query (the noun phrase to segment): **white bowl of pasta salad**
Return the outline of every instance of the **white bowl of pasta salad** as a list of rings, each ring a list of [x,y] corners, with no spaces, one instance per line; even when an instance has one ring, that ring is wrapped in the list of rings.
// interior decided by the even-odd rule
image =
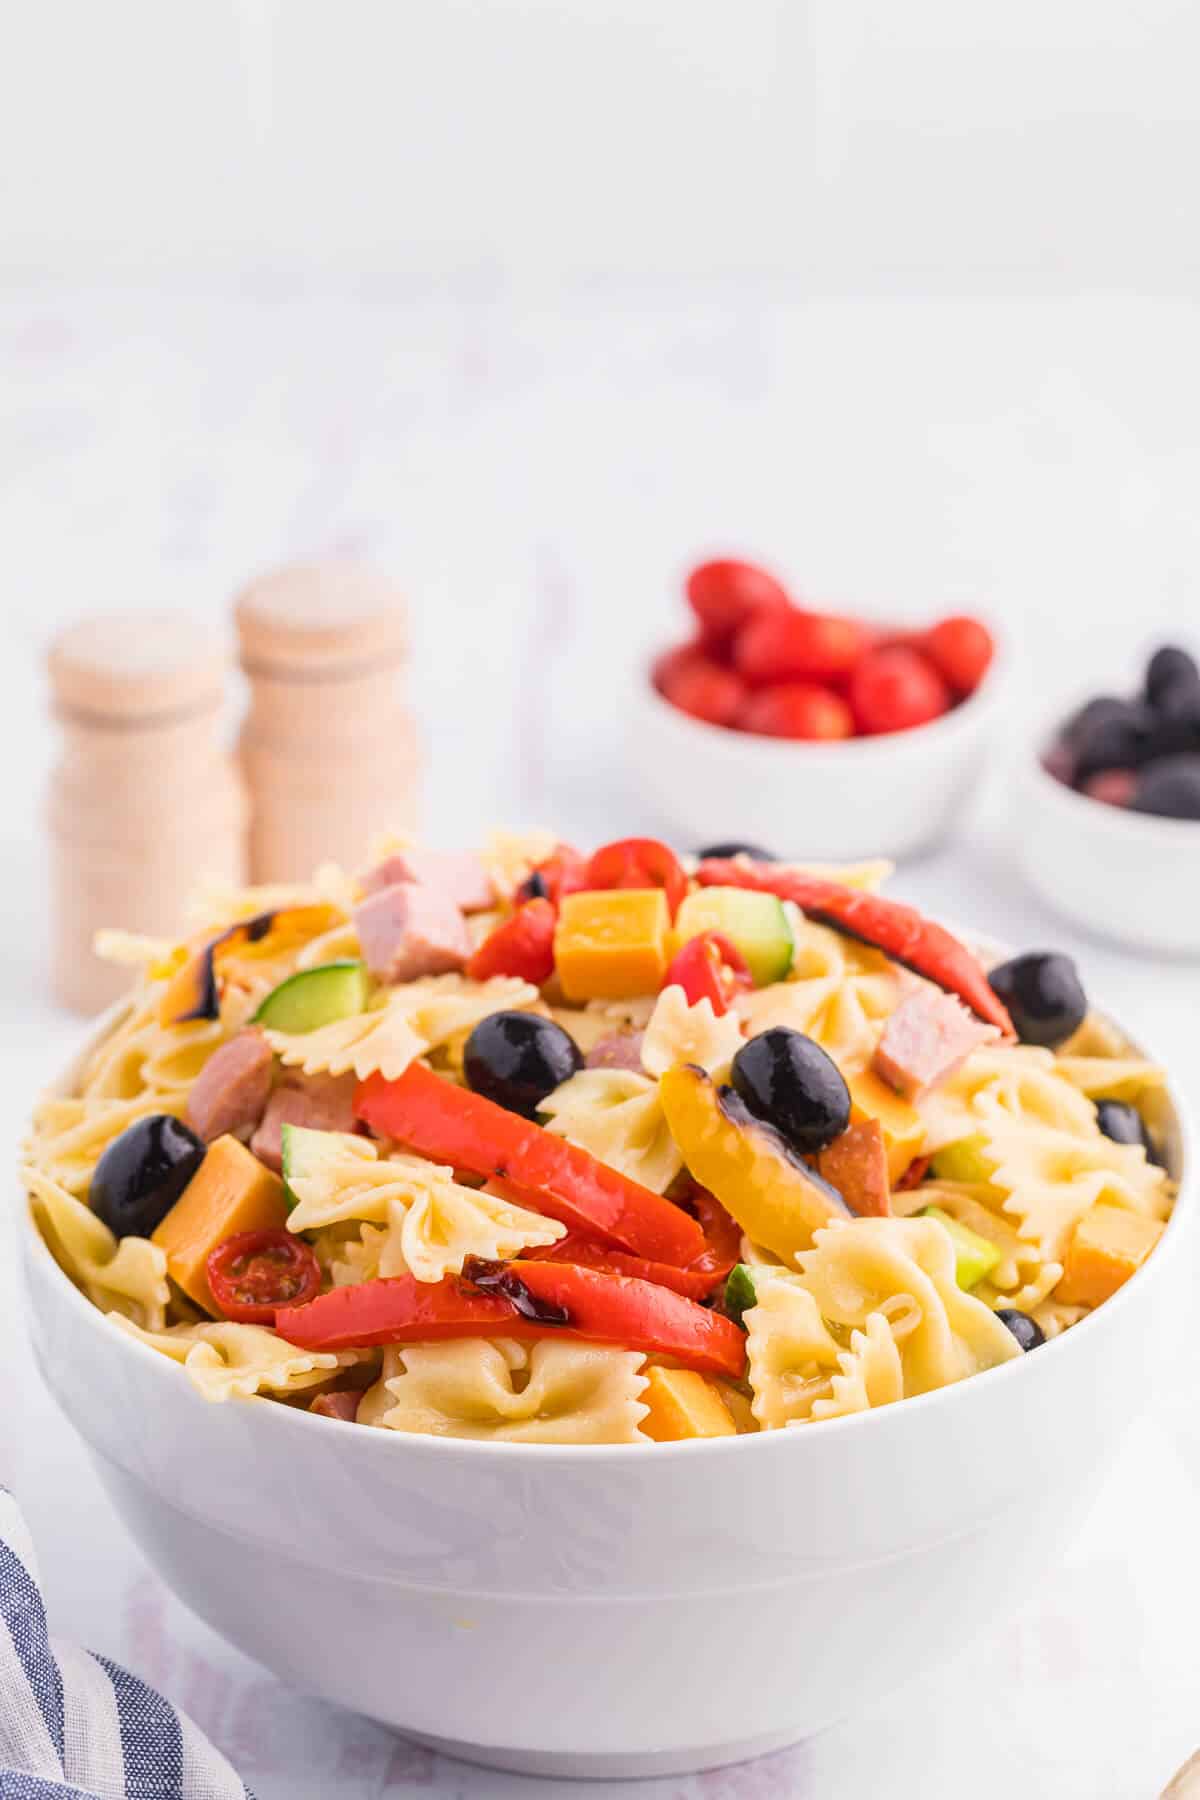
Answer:
[[[997,960],[874,890],[880,869],[804,869],[725,845],[687,864],[653,840],[619,840],[587,856],[540,833],[454,854],[388,844],[356,878],[326,869],[307,888],[206,893],[186,939],[152,944],[112,934],[105,950],[141,966],[139,983],[36,1112],[24,1154],[31,1326],[41,1367],[140,1545],[178,1593],[218,1630],[296,1684],[460,1755],[537,1774],[664,1774],[734,1761],[809,1734],[947,1654],[988,1616],[999,1588],[1016,1603],[1063,1542],[1161,1364],[1192,1209],[1186,1127],[1160,1067],[1090,1006],[1069,959],[1044,952]]]

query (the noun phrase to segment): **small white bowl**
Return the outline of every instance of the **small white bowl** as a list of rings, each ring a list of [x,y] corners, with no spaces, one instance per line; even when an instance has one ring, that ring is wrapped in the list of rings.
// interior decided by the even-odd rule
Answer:
[[[1026,878],[1049,906],[1086,929],[1142,952],[1200,956],[1200,822],[1157,817],[1111,806],[1078,793],[1048,773],[1036,752],[1029,756],[1016,787],[1014,839]]]
[[[533,1774],[608,1777],[678,1774],[756,1755],[814,1733],[951,1655],[980,1629],[1039,1589],[1143,1404],[1191,1302],[1194,1148],[1179,1110],[1167,1123],[1168,1159],[1183,1183],[1171,1224],[1145,1268],[1094,1315],[1035,1353],[965,1382],[871,1413],[753,1437],[646,1446],[513,1445],[430,1438],[342,1425],[265,1400],[208,1404],[178,1366],[119,1330],[59,1270],[25,1207],[21,1238],[35,1355],[48,1386],[89,1447],[105,1489],[141,1551],[178,1595],[217,1631],[295,1686],[470,1760]]]
[[[649,799],[672,840],[684,849],[729,839],[759,843],[779,856],[834,861],[880,856],[898,858],[932,848],[951,831],[980,775],[1002,706],[1004,675],[999,655],[974,695],[932,723],[906,731],[834,742],[787,740],[738,732],[696,720],[668,703],[651,683],[649,665],[634,678],[628,750],[637,791]]]

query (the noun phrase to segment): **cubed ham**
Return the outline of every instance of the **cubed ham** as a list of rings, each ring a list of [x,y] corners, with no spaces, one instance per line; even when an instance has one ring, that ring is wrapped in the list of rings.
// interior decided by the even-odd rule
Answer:
[[[463,969],[471,951],[463,912],[438,889],[411,882],[400,882],[372,894],[355,908],[355,924],[363,955],[372,974],[382,981],[395,983]]]
[[[259,1125],[250,1142],[250,1149],[259,1160],[277,1172],[281,1170],[282,1128],[285,1124],[326,1131],[351,1132],[356,1128],[353,1105],[357,1082],[353,1072],[337,1076],[326,1074],[306,1076],[289,1069],[271,1096]]]
[[[465,913],[488,910],[496,904],[496,894],[481,857],[476,852],[427,849],[412,849],[392,853],[364,876],[361,885],[366,896],[401,883],[412,883],[434,889]]]
[[[643,1072],[641,1054],[644,1033],[640,1031],[622,1031],[609,1034],[599,1039],[587,1055],[585,1061],[588,1068],[614,1069]]]
[[[907,996],[889,1018],[874,1057],[874,1069],[890,1086],[911,1101],[950,1076],[974,1050],[1000,1037],[997,1028],[973,1017],[956,997],[924,985]]]
[[[268,1104],[271,1090],[273,1054],[262,1033],[251,1027],[238,1033],[214,1052],[198,1075],[188,1096],[185,1121],[207,1143],[227,1134],[243,1137],[257,1126]]]
[[[310,1412],[326,1417],[351,1422],[355,1422],[362,1397],[361,1390],[335,1389],[316,1397],[307,1408]]]

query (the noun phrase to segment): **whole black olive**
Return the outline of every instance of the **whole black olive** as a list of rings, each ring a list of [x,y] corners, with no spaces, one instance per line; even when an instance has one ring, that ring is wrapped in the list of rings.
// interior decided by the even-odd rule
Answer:
[[[1114,1142],[1125,1145],[1142,1145],[1149,1160],[1158,1162],[1157,1151],[1142,1116],[1133,1105],[1113,1099],[1100,1099],[1096,1101],[1097,1122],[1101,1133]]]
[[[89,1196],[91,1208],[119,1239],[132,1235],[149,1237],[174,1204],[201,1165],[207,1148],[203,1140],[181,1121],[171,1115],[151,1115],[135,1121],[106,1147],[93,1172]]]
[[[1016,1309],[1005,1308],[996,1310],[996,1316],[1009,1330],[1021,1347],[1022,1351],[1027,1352],[1046,1343],[1045,1335],[1037,1322],[1028,1315]]]
[[[1165,758],[1148,767],[1141,775],[1131,803],[1132,810],[1157,816],[1186,820],[1200,820],[1200,754],[1184,754]]]
[[[1177,645],[1164,645],[1154,652],[1147,665],[1145,681],[1145,696],[1150,705],[1158,706],[1167,690],[1182,678],[1194,682],[1200,679],[1200,668],[1190,653]]]
[[[1155,709],[1155,721],[1151,735],[1148,760],[1183,753],[1200,751],[1200,676],[1181,675],[1162,690]]]
[[[1078,1028],[1087,1014],[1087,1000],[1072,958],[1060,953],[1038,952],[1018,956],[990,970],[988,977],[990,986],[1008,1009],[1019,1039],[1025,1043],[1054,1048],[1068,1039]]]
[[[774,1127],[789,1144],[802,1153],[819,1151],[845,1130],[850,1120],[851,1102],[848,1087],[836,1064],[812,1038],[786,1027],[774,1027],[749,1040],[734,1057],[730,1074],[733,1088],[751,1113]]]
[[[544,1098],[584,1066],[584,1058],[572,1037],[555,1022],[535,1014],[510,1010],[492,1013],[477,1024],[468,1037],[464,1052],[464,1073],[470,1088],[515,1113],[531,1118]]]
[[[760,862],[772,862],[777,860],[773,853],[753,844],[731,841],[709,845],[699,850],[697,854],[701,860],[725,860],[741,855]]]
[[[1068,720],[1062,729],[1062,739],[1074,749],[1091,729],[1107,718],[1124,715],[1128,707],[1127,701],[1112,695],[1101,695],[1092,698],[1081,706]]]
[[[1080,782],[1106,769],[1138,767],[1146,760],[1152,743],[1157,721],[1152,710],[1137,702],[1125,702],[1096,712],[1089,721],[1079,723],[1071,737],[1076,763],[1076,780]]]

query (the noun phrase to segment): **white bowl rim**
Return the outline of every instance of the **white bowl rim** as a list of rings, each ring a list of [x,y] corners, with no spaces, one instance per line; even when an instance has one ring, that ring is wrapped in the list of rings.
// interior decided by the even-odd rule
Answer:
[[[1081,793],[1059,780],[1045,767],[1042,758],[1052,741],[1043,730],[1035,736],[1027,765],[1029,775],[1046,799],[1071,816],[1082,821],[1085,817],[1098,832],[1108,831],[1129,844],[1155,842],[1160,848],[1200,850],[1200,821],[1138,812],[1125,807],[1112,806]]]
[[[890,1415],[889,1421],[960,1406],[977,1383],[1022,1379],[1028,1352],[994,1368],[888,1406],[821,1421],[810,1430],[797,1427],[718,1438],[655,1443],[650,1462],[658,1464],[666,1458],[775,1454],[780,1443],[823,1441],[828,1433],[876,1428],[880,1414]],[[1139,1303],[1131,1299],[1159,1277],[1168,1260],[1179,1254],[1197,1202],[1196,1131],[1187,1102],[1168,1086],[1178,1144],[1179,1185],[1172,1212],[1160,1241],[1146,1262],[1118,1292],[1069,1329],[1037,1348],[1038,1368],[1046,1357],[1079,1356],[1117,1311]],[[582,1454],[591,1462],[647,1464],[647,1445],[631,1443],[571,1445],[494,1442],[365,1428],[356,1438],[366,1455],[429,1454],[470,1459],[479,1456],[508,1459],[577,1463]],[[44,1259],[65,1290],[64,1303],[83,1309],[92,1325],[129,1353],[149,1360],[162,1376],[189,1381],[184,1368],[119,1327],[78,1289],[58,1264],[36,1224],[29,1198],[21,1187],[27,1253]],[[264,1396],[250,1397],[263,1402],[263,1428],[324,1432],[343,1421],[329,1420]],[[88,1042],[101,1043],[128,1002],[128,996],[106,1014]],[[265,1426],[268,1415],[276,1415],[273,1427]],[[371,1439],[380,1440],[372,1450],[366,1447]],[[1139,1054],[1155,1059],[1138,1044]]]
[[[669,650],[684,647],[674,644],[652,649],[642,674],[638,695],[661,719],[674,721],[684,736],[697,743],[720,744],[737,753],[766,762],[801,756],[811,761],[861,759],[889,750],[894,756],[899,746],[927,745],[936,750],[995,710],[1003,697],[1009,674],[1009,658],[1002,636],[989,624],[995,644],[993,659],[978,687],[950,710],[930,722],[904,730],[833,740],[788,739],[740,731],[700,720],[672,705],[658,690],[651,676],[655,665]]]

